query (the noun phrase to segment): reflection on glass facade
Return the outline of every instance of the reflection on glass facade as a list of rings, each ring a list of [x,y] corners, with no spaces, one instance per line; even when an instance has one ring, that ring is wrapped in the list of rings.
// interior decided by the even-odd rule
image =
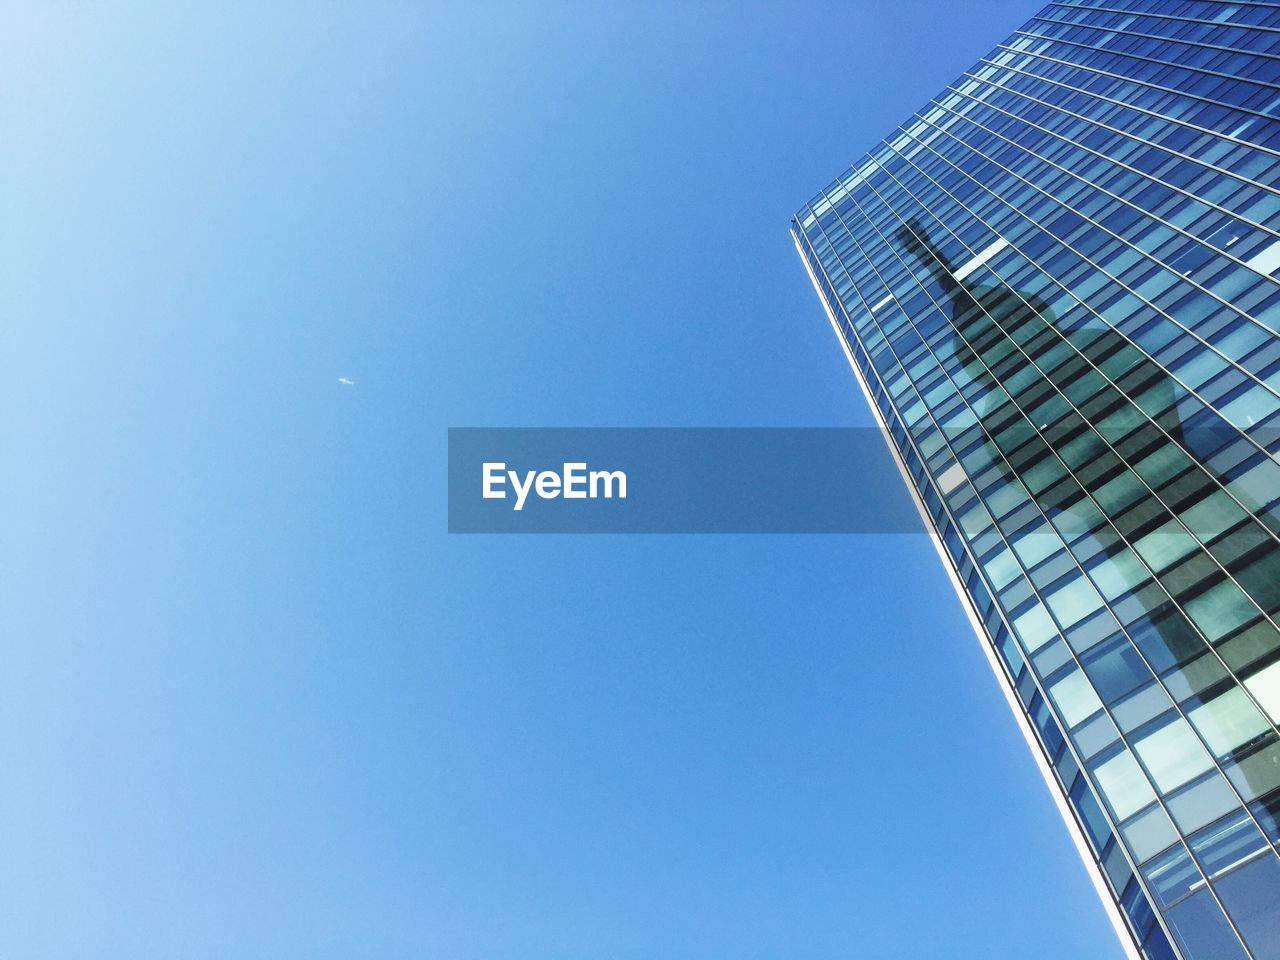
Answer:
[[[1133,955],[1191,960],[1280,960],[1280,461],[1280,4],[1207,0],[1095,0],[1051,4],[801,209],[792,224],[794,240],[1016,706]]]

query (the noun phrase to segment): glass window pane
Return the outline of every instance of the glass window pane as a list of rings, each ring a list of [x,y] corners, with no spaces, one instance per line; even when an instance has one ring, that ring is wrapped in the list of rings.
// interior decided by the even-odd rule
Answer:
[[[1142,872],[1156,898],[1158,904],[1163,907],[1175,902],[1197,887],[1203,885],[1203,876],[1181,843],[1174,847],[1143,868]]]
[[[1212,760],[1184,718],[1178,717],[1171,722],[1135,742],[1135,749],[1162,793],[1167,793],[1186,783],[1213,767]]]
[[[1002,590],[1016,579],[1020,572],[1019,568],[1010,551],[1006,548],[1002,548],[996,555],[982,565],[995,590]]]
[[[1102,602],[1088,580],[1083,577],[1078,577],[1055,591],[1046,598],[1048,605],[1063,627],[1068,628],[1102,607]]]
[[[1184,834],[1193,831],[1219,818],[1239,806],[1239,798],[1221,774],[1215,771],[1210,776],[1171,795],[1167,800],[1168,810]]]
[[[1166,813],[1158,806],[1152,808],[1124,827],[1122,831],[1136,862],[1142,863],[1161,851],[1166,849],[1177,840],[1177,834]]]
[[[1252,677],[1245,682],[1246,686],[1269,716],[1273,722],[1280,723],[1280,662],[1277,662]]]
[[[1118,754],[1095,768],[1094,773],[1099,788],[1119,820],[1125,819],[1155,800],[1156,796],[1148,780],[1131,753],[1122,749]]]
[[[1133,546],[1153,570],[1160,571],[1170,566],[1196,549],[1197,543],[1177,522],[1172,520],[1138,540]]]
[[[1056,636],[1058,632],[1047,611],[1042,605],[1037,604],[1013,621],[1013,627],[1028,654],[1033,653]]]
[[[1211,641],[1218,640],[1258,615],[1259,611],[1242,591],[1231,580],[1225,580],[1188,601],[1184,607],[1190,618]]]
[[[1192,723],[1204,738],[1210,749],[1216,755],[1222,756],[1270,729],[1267,721],[1249,699],[1242,688],[1234,687],[1225,693],[1190,711],[1188,715]]]
[[[1103,559],[1090,569],[1089,573],[1102,593],[1108,600],[1112,600],[1148,581],[1152,575],[1142,564],[1132,550],[1126,547],[1116,555]]]
[[[1256,960],[1280,960],[1280,861],[1270,852],[1216,881],[1213,885]]]
[[[1223,913],[1207,889],[1203,889],[1164,913],[1174,935],[1186,956],[1194,960],[1248,960],[1247,955]]]
[[[1266,841],[1247,814],[1242,810],[1236,814],[1206,828],[1190,838],[1190,847],[1206,875],[1211,879],[1248,859],[1266,846]]]
[[[1263,747],[1255,750],[1242,759],[1224,763],[1223,767],[1235,788],[1239,791],[1247,802],[1263,795],[1280,786],[1280,741],[1273,741]]]
[[[1153,682],[1115,705],[1112,710],[1113,716],[1122,730],[1127,733],[1132,732],[1172,707],[1172,702],[1162,688]]]
[[[1151,672],[1135,649],[1126,638],[1122,637],[1082,658],[1082,665],[1102,699],[1108,703],[1113,703],[1139,686],[1151,680]]]
[[[1054,533],[1048,524],[1041,524],[1033,530],[1014,539],[1011,545],[1026,567],[1030,568],[1064,546],[1061,538]]]
[[[1101,701],[1083,673],[1079,669],[1075,669],[1049,688],[1049,693],[1067,726],[1072,728],[1102,708]]]
[[[1190,507],[1181,514],[1181,518],[1197,537],[1204,542],[1208,542],[1246,517],[1246,513],[1224,492],[1219,490]]]

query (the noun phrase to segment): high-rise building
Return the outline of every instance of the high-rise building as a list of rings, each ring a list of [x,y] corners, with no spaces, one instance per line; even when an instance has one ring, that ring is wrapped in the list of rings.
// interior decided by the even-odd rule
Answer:
[[[976,630],[1130,956],[1192,960],[1280,960],[1280,461],[1280,3],[1203,0],[1092,0],[1050,4],[803,207],[791,225],[796,246]]]

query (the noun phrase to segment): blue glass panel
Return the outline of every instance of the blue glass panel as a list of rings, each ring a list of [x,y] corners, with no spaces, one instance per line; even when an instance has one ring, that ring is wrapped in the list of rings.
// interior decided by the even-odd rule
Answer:
[[[1201,890],[1167,911],[1165,917],[1187,960],[1250,960],[1240,942],[1207,888]]]
[[[1215,881],[1213,885],[1231,917],[1238,927],[1255,960],[1280,960],[1280,861],[1270,852]]]

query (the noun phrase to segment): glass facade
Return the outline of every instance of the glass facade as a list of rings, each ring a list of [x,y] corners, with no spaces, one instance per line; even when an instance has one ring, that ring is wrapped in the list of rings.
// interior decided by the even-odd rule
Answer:
[[[801,209],[791,225],[796,244],[1003,681],[1032,739],[1131,954],[1162,960],[1280,960],[1280,415],[1280,4],[1207,0],[1100,0],[1049,5]]]

